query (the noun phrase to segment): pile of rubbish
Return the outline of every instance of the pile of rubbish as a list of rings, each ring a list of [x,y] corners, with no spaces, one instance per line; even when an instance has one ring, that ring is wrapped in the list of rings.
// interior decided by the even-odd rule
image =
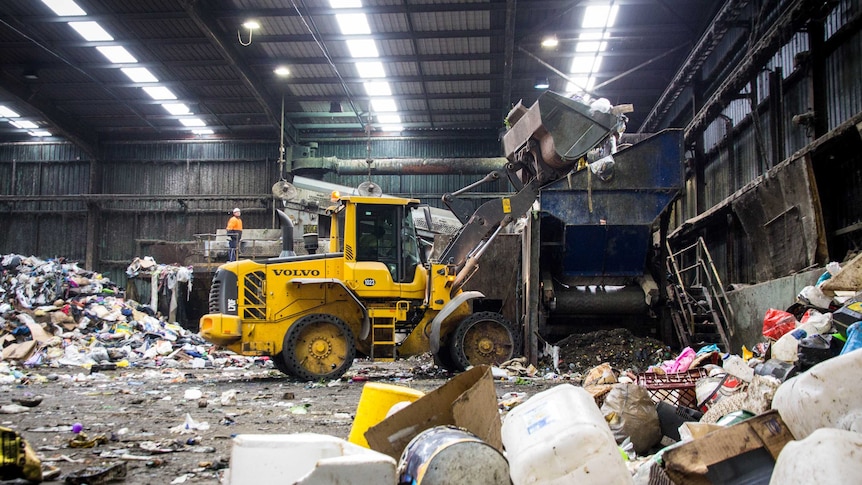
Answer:
[[[433,392],[421,396],[404,386],[365,384],[349,439],[345,440],[313,434],[271,435],[242,435],[235,438],[231,466],[224,483],[240,484],[271,480],[285,472],[294,483],[364,483],[365,477],[378,477],[375,483],[430,484],[461,482],[500,484],[553,483],[685,484],[732,483],[771,484],[856,483],[862,464],[854,457],[862,442],[862,397],[856,384],[862,376],[862,292],[838,298],[823,291],[819,285],[841,269],[834,265],[817,286],[804,289],[791,311],[769,310],[764,318],[762,340],[742,349],[741,355],[723,352],[714,344],[684,349],[671,359],[659,360],[641,370],[631,366],[622,371],[606,361],[584,373],[544,374],[518,358],[496,367],[477,367],[458,375]],[[494,381],[518,381],[525,377],[558,380],[559,384],[530,396],[525,391],[496,396]],[[270,475],[270,467],[303,449],[331,458],[292,461],[276,475]],[[662,357],[663,349],[649,352],[649,357]]]
[[[190,268],[157,264],[149,258],[143,264],[154,276],[151,304],[142,304],[125,297],[124,290],[100,274],[80,268],[77,263],[60,259],[43,259],[10,254],[2,257],[0,277],[0,346],[3,360],[17,361],[25,367],[49,366],[78,366],[93,370],[133,365],[144,366],[200,367],[212,364],[211,346],[195,334],[188,331],[156,311],[160,291],[177,297],[169,283],[184,279],[190,280]],[[142,269],[142,261],[136,259],[128,271],[137,274]]]

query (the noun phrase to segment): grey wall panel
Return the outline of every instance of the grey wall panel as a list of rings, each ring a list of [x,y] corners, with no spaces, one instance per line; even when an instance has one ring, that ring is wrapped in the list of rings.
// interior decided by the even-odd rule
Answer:
[[[57,257],[64,257],[74,260],[83,260],[85,251],[84,245],[86,240],[86,225],[84,217],[67,216],[54,213],[44,213],[37,216],[32,214],[28,215],[0,216],[4,229],[0,234],[0,246],[3,254],[12,253],[22,254],[26,256],[35,255],[42,258]]]
[[[62,161],[66,161],[87,160],[89,157],[76,147],[70,143],[58,142],[50,143],[31,143],[9,144],[0,144],[0,162],[13,161],[49,161],[53,162]]]
[[[276,182],[277,167],[273,160],[256,160],[252,161],[214,161],[144,162],[140,161],[104,163],[102,172],[104,192],[118,194],[174,195],[204,194],[250,195],[271,193],[272,184]]]
[[[267,159],[276,160],[278,156],[278,144],[276,140],[271,142],[224,142],[154,143],[128,143],[106,144],[103,149],[101,155],[104,160],[153,161],[217,160],[246,160]]]

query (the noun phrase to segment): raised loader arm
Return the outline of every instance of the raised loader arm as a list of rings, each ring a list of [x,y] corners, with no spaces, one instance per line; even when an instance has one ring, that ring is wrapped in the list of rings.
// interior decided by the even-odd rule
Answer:
[[[478,260],[503,228],[527,212],[538,196],[540,188],[565,176],[586,153],[600,145],[621,126],[623,117],[610,113],[596,112],[582,102],[551,92],[546,92],[528,109],[519,103],[508,115],[507,120],[511,127],[503,136],[503,145],[508,161],[505,168],[491,173],[479,181],[451,194],[443,195],[443,202],[465,223],[441,254],[439,262],[456,267],[456,278],[452,285],[452,294],[456,293],[478,267]],[[513,196],[485,202],[467,219],[459,195],[479,185],[499,179],[504,173],[519,190]]]

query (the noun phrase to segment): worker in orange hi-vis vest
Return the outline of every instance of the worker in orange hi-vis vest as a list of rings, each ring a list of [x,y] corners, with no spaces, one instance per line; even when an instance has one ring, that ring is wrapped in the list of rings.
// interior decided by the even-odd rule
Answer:
[[[229,251],[228,262],[236,261],[238,252],[239,242],[241,238],[243,226],[242,227],[241,212],[239,208],[234,208],[232,217],[229,220],[226,228],[229,239]]]

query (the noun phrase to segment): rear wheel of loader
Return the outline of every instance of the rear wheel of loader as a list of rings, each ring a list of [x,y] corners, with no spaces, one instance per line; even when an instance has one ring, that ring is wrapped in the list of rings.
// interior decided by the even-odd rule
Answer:
[[[312,381],[337,379],[343,375],[351,366],[355,357],[354,337],[348,325],[342,320],[334,316],[325,314],[315,314],[303,317],[290,326],[285,336],[282,352],[282,357],[289,373],[304,380]]]
[[[480,312],[469,316],[462,321],[452,335],[449,344],[450,356],[458,367],[463,370],[470,366],[485,364],[490,365],[498,365],[514,357],[519,347],[519,340],[511,324],[501,314],[490,312]]]

